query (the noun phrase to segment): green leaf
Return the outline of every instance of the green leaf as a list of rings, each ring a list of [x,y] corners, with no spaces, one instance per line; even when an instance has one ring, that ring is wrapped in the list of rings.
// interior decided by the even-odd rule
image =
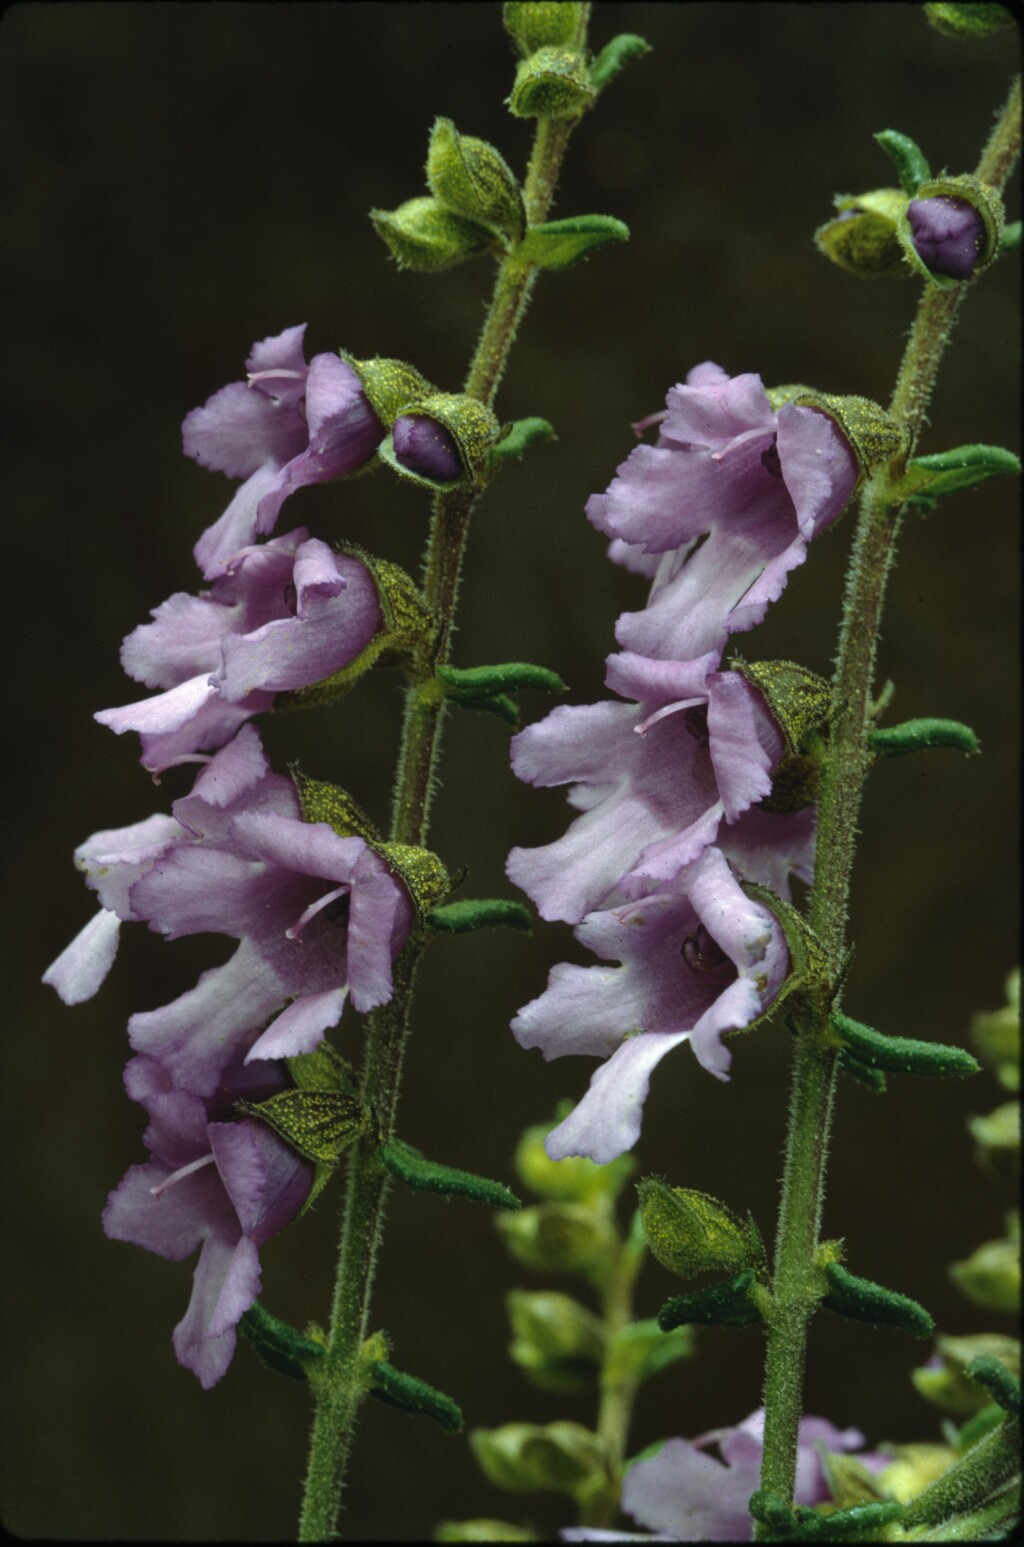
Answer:
[[[448,696],[460,704],[472,704],[473,700],[530,689],[538,689],[552,693],[568,692],[567,686],[558,674],[548,669],[527,662],[512,662],[491,666],[460,668],[444,665],[438,667],[436,674],[444,685]]]
[[[979,1071],[980,1065],[970,1053],[959,1047],[901,1037],[887,1036],[855,1021],[836,1010],[831,1014],[829,1021],[838,1046],[851,1049],[856,1060],[870,1068],[894,1073],[936,1076],[965,1076]]]
[[[1022,238],[1022,222],[1018,220],[1004,226],[999,245],[998,251],[1000,255],[1011,250],[1015,250],[1020,247]]]
[[[358,1098],[342,1091],[317,1089],[283,1091],[261,1102],[238,1102],[241,1109],[266,1123],[300,1154],[312,1161],[336,1167],[343,1155],[366,1129],[366,1114]]]
[[[828,1263],[824,1269],[830,1292],[820,1301],[823,1306],[837,1314],[876,1325],[892,1325],[918,1338],[930,1337],[934,1331],[934,1320],[919,1303],[908,1297],[850,1273],[838,1263]]]
[[[440,932],[466,933],[487,927],[508,927],[527,934],[532,933],[532,913],[523,903],[509,899],[465,899],[440,906],[429,913],[426,921],[430,927]]]
[[[239,1330],[252,1345],[260,1359],[266,1366],[292,1378],[306,1379],[308,1374],[306,1365],[321,1359],[325,1351],[324,1345],[299,1333],[296,1329],[267,1311],[257,1299],[242,1316],[239,1322]]]
[[[984,1387],[1003,1410],[1018,1418],[1021,1414],[1021,1383],[1001,1361],[990,1355],[979,1355],[965,1369],[966,1377]]]
[[[868,732],[868,744],[877,755],[884,757],[898,756],[924,749],[947,748],[961,751],[967,755],[980,753],[980,743],[975,733],[961,722],[936,718],[921,718],[908,721],[896,726],[877,729]]]
[[[920,184],[931,179],[931,172],[924,154],[912,139],[894,130],[884,130],[874,135],[875,140],[892,160],[897,169],[903,189],[911,198],[915,195]]]
[[[744,1326],[759,1321],[762,1317],[748,1294],[754,1282],[754,1272],[748,1269],[729,1280],[672,1298],[662,1307],[657,1319],[662,1330],[667,1332],[677,1327],[693,1324],[713,1324],[731,1326]]]
[[[380,1359],[370,1366],[370,1395],[401,1410],[431,1418],[450,1434],[462,1431],[464,1421],[461,1410],[451,1398],[422,1380],[399,1371],[386,1361]]]
[[[484,1202],[493,1206],[514,1211],[522,1208],[520,1200],[503,1184],[465,1171],[448,1167],[428,1160],[414,1147],[398,1140],[391,1140],[377,1148],[377,1156],[388,1171],[411,1187],[448,1196],[460,1196]]]
[[[629,62],[652,51],[651,45],[639,35],[624,33],[615,37],[602,49],[590,69],[591,85],[598,91],[604,89]]]
[[[862,1541],[877,1539],[873,1533],[903,1517],[905,1505],[894,1500],[886,1500],[862,1503],[826,1514],[808,1507],[795,1506],[785,1523],[777,1516],[773,1521],[777,1535],[769,1532],[763,1539],[767,1542],[825,1542],[855,1539]]]
[[[533,267],[555,271],[570,267],[595,249],[608,243],[629,240],[629,229],[623,222],[613,217],[598,215],[572,217],[531,227],[514,250],[513,256],[517,264],[528,268]]]
[[[1019,475],[1021,468],[1019,457],[1004,448],[974,443],[911,460],[903,477],[893,492],[896,497],[917,508],[930,512],[940,498],[1002,475]]]
[[[492,460],[503,458],[520,457],[529,445],[538,440],[548,440],[557,439],[556,433],[553,427],[547,420],[537,417],[529,417],[513,422],[493,447],[491,453]]]

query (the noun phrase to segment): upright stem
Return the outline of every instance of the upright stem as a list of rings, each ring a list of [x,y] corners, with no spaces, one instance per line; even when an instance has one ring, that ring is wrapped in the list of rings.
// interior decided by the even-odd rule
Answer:
[[[360,1354],[368,1331],[371,1292],[382,1229],[388,1174],[376,1158],[377,1145],[394,1135],[402,1063],[416,970],[427,936],[416,929],[394,966],[394,992],[391,1001],[368,1017],[361,1091],[365,1106],[374,1113],[376,1134],[355,1148],[350,1159],[337,1274],[327,1348],[316,1381],[316,1408],[300,1525],[300,1541],[323,1541],[335,1536],[345,1472],[358,1408],[366,1392]],[[391,841],[415,845],[425,844],[445,706],[436,689],[435,667],[447,662],[464,550],[471,514],[485,484],[439,493],[434,500],[423,582],[424,599],[439,624],[432,646],[414,660],[407,700],[392,812]],[[464,386],[464,392],[491,407],[536,275],[507,256],[500,265],[487,318]],[[553,199],[561,163],[575,120],[539,122],[523,193],[530,224],[543,222]],[[583,8],[580,45],[586,34],[588,6]]]
[[[845,955],[849,893],[860,804],[869,761],[868,741],[874,664],[886,583],[892,566],[902,510],[895,489],[916,446],[946,344],[967,285],[947,289],[929,286],[923,295],[899,371],[889,410],[907,432],[904,451],[870,479],[864,491],[848,575],[832,696],[833,711],[828,758],[822,775],[814,888],[808,919],[825,950],[829,981],[837,984]],[[823,1042],[820,1026],[808,1015],[798,1030],[776,1251],[773,1308],[769,1321],[764,1396],[766,1415],[761,1488],[788,1501],[793,1496],[808,1322],[816,1304],[813,1271],[823,1199],[837,1055]],[[1001,189],[1020,151],[1021,93],[1018,77],[978,165],[978,178]]]

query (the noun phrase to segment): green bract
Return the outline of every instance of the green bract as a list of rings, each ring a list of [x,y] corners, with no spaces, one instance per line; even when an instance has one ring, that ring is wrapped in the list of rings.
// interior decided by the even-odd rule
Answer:
[[[427,164],[427,182],[432,193],[448,210],[465,219],[513,238],[521,237],[525,224],[525,213],[518,183],[504,159],[496,149],[485,141],[460,134],[450,119],[438,118],[431,133]]]
[[[418,196],[407,201],[392,211],[370,210],[370,218],[377,233],[388,247],[400,268],[423,272],[434,272],[449,268],[488,249],[495,239],[492,231],[455,214],[433,196]]]
[[[584,55],[569,48],[545,46],[520,61],[508,105],[514,116],[526,118],[575,118],[593,103],[596,93],[591,83],[587,61]]]
[[[836,195],[837,214],[814,232],[815,244],[824,255],[844,270],[861,278],[892,277],[907,276],[909,272],[896,231],[896,223],[907,202],[907,195],[898,189],[882,188],[859,195]]]

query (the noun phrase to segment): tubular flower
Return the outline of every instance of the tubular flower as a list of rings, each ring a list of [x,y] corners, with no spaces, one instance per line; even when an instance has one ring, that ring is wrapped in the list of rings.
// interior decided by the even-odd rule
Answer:
[[[152,1059],[140,1057],[129,1062],[124,1076],[128,1094],[142,1105],[151,1119],[144,1138],[151,1160],[131,1167],[109,1198],[102,1220],[108,1238],[129,1241],[172,1260],[181,1261],[201,1245],[188,1312],[172,1333],[176,1356],[208,1389],[222,1378],[234,1353],[237,1323],[261,1289],[258,1249],[295,1217],[309,1194],[315,1169],[265,1125],[250,1116],[230,1121],[233,1103],[243,1097],[259,1100],[288,1086],[280,1065],[262,1065],[255,1074],[235,1060],[206,1101],[176,1087],[165,1069]]]
[[[384,624],[377,589],[367,567],[355,558],[335,552],[300,528],[284,537],[237,551],[208,590],[196,596],[177,592],[153,612],[154,621],[135,629],[122,644],[121,661],[130,676],[161,692],[135,703],[98,712],[94,718],[120,734],[132,729],[141,733],[143,766],[155,772],[228,742],[248,717],[272,708],[276,692],[299,689],[329,677],[357,658]]]
[[[615,636],[626,649],[657,658],[687,660],[723,648],[728,634],[746,631],[762,620],[769,604],[783,592],[789,572],[804,561],[808,542],[839,516],[853,494],[859,475],[857,456],[831,419],[811,408],[787,403],[774,412],[758,375],[729,376],[710,361],[690,371],[686,384],[669,389],[656,445],[640,445],[629,454],[606,493],[590,497],[586,515],[597,528],[615,540],[610,557],[652,578],[652,591],[645,611],[620,617]]]
[[[604,1165],[632,1147],[638,1139],[650,1075],[662,1056],[687,1041],[704,1069],[725,1080],[732,1055],[722,1040],[724,1032],[744,1027],[768,1009],[786,978],[790,962],[782,931],[769,911],[745,896],[721,851],[711,846],[661,890],[638,901],[589,914],[575,930],[576,937],[605,961],[620,961],[620,967],[559,965],[552,969],[545,993],[519,1011],[511,1026],[522,1047],[539,1047],[547,1060],[570,1054],[588,1054],[605,1060],[592,1078],[590,1090],[571,1114],[548,1135],[545,1148],[552,1160],[578,1154]]]
[[[366,398],[356,372],[336,354],[318,354],[307,366],[303,351],[304,323],[254,345],[246,362],[247,380],[227,385],[186,416],[182,427],[185,452],[204,466],[244,480],[222,517],[202,535],[195,547],[195,557],[206,579],[215,579],[235,553],[273,530],[283,501],[298,487],[329,481],[358,471],[373,457],[385,431]]]
[[[692,1442],[679,1438],[667,1440],[657,1454],[630,1465],[623,1481],[622,1508],[656,1534],[652,1537],[575,1527],[561,1532],[564,1541],[599,1541],[632,1540],[741,1542],[754,1539],[754,1523],[747,1504],[758,1485],[763,1450],[764,1412],[760,1409],[735,1427],[710,1431]],[[843,1453],[859,1450],[866,1441],[857,1429],[839,1430],[827,1420],[809,1415],[801,1420],[798,1432],[797,1469],[794,1502],[809,1508],[830,1500],[820,1451]],[[870,1469],[878,1472],[891,1458],[867,1453],[858,1458]],[[722,1460],[707,1453],[708,1446],[716,1446]]]
[[[204,1097],[214,1091],[224,1069],[240,1051],[252,1059],[277,1058],[310,1051],[339,1019],[348,996],[361,1013],[389,1000],[392,992],[391,964],[409,934],[413,907],[404,886],[361,837],[341,837],[326,823],[304,823],[292,781],[270,773],[255,728],[248,726],[205,767],[190,795],[174,803],[173,818],[154,818],[153,842],[139,859],[138,829],[96,835],[78,850],[79,863],[106,910],[122,919],[141,920],[169,938],[206,931],[234,936],[240,944],[225,965],[203,973],[196,986],[162,1009],[134,1014],[129,1023],[131,1046],[159,1061],[179,1088]],[[97,927],[94,921],[46,975],[63,996],[86,997],[85,990],[102,980],[103,942],[89,955],[88,931]]]
[[[508,876],[533,899],[543,917],[575,923],[612,896],[635,897],[663,885],[717,839],[722,822],[735,823],[742,812],[771,791],[770,773],[784,749],[781,735],[759,692],[737,672],[719,672],[717,650],[692,661],[650,660],[628,652],[609,657],[606,681],[612,689],[637,702],[559,708],[512,739],[512,763],[517,776],[540,787],[573,782],[568,799],[581,813],[561,839],[538,849],[513,849],[507,865]]]

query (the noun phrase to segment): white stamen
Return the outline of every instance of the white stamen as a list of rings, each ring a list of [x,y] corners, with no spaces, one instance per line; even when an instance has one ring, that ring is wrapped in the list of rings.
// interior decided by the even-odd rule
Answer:
[[[346,884],[329,892],[308,907],[294,924],[285,931],[286,938],[295,939],[299,936],[313,917],[333,901],[350,890]]]
[[[163,1182],[149,1189],[150,1193],[155,1197],[159,1197],[165,1189],[190,1174],[195,1172],[215,1160],[212,1152],[180,1168],[167,1177]]]
[[[307,373],[303,371],[282,368],[261,371],[247,374],[247,384],[250,388],[258,382],[272,378],[283,379],[304,380]]]
[[[634,732],[642,736],[659,720],[685,709],[707,703],[706,696],[678,701],[665,706],[651,715],[643,722],[634,727]]]

